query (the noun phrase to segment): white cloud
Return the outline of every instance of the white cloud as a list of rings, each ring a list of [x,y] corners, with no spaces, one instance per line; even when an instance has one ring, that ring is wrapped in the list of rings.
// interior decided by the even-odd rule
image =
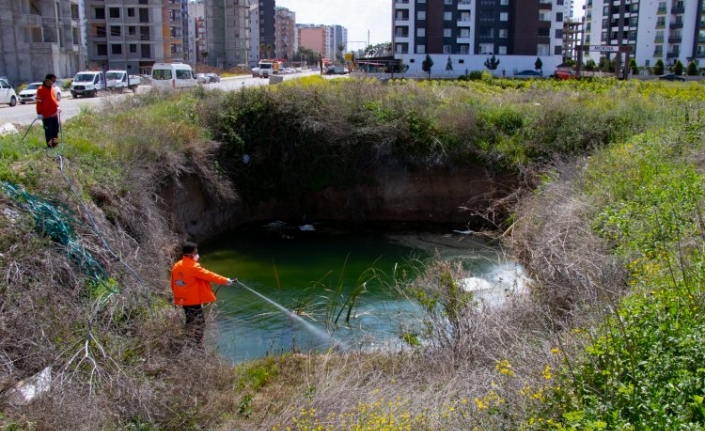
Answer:
[[[364,48],[368,41],[372,44],[391,42],[392,28],[391,22],[392,10],[392,0],[276,0],[276,5],[294,11],[296,15],[296,23],[303,24],[339,25],[348,29],[348,49],[355,50]]]

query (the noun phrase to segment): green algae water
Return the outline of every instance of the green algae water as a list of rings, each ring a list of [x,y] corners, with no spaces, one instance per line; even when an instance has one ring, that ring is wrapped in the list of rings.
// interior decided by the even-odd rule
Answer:
[[[399,336],[408,330],[418,330],[421,316],[418,306],[393,289],[392,278],[411,278],[430,257],[437,256],[446,259],[460,259],[473,276],[466,285],[484,295],[492,302],[521,286],[523,276],[515,264],[504,259],[496,246],[452,231],[443,233],[413,232],[386,234],[378,231],[350,232],[342,230],[320,229],[309,226],[282,229],[280,223],[237,231],[200,246],[201,262],[206,268],[243,283],[230,286],[216,286],[218,301],[210,310],[208,344],[234,362],[293,351],[394,349],[403,348]]]

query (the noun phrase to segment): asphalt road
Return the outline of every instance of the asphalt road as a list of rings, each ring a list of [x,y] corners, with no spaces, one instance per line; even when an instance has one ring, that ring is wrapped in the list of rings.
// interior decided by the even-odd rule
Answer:
[[[120,94],[113,94],[105,92],[93,98],[71,98],[69,91],[64,91],[62,100],[60,102],[61,116],[61,120],[64,121],[78,114],[83,109],[100,108],[103,103],[107,100],[122,98],[127,97],[132,97],[133,93],[127,92]],[[18,103],[16,106],[0,105],[0,125],[7,123],[11,123],[22,126],[31,124],[33,120],[37,118],[35,104],[28,104],[22,105]],[[207,84],[203,86],[208,89],[218,89],[226,91],[232,91],[247,87],[265,85],[269,83],[269,79],[257,78],[253,78],[250,76],[240,76],[236,77],[223,78],[220,83]],[[318,72],[303,72],[289,75],[282,75],[285,80],[295,79],[300,77],[317,73]],[[148,91],[152,88],[148,86],[139,86],[137,92],[138,94],[142,92]]]

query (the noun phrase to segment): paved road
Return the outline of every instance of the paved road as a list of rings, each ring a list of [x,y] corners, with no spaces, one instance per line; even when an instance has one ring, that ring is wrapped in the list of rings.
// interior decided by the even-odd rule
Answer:
[[[75,99],[71,97],[69,91],[64,91],[64,97],[60,103],[62,122],[78,114],[81,109],[100,107],[105,100],[128,97],[132,97],[132,93],[115,94],[105,93],[99,95],[93,98],[79,98]],[[17,104],[14,108],[7,105],[0,105],[0,125],[8,122],[18,125],[29,125],[36,117],[36,109],[34,104],[27,104],[23,105]],[[220,83],[210,84],[204,86],[208,89],[219,89],[227,91],[237,90],[246,87],[266,85],[269,83],[269,79],[257,78],[253,78],[249,75],[229,78],[223,78]],[[290,75],[282,75],[285,80],[295,79],[307,75],[313,74],[316,72],[304,72]],[[137,93],[148,91],[152,87],[146,86],[139,86]]]

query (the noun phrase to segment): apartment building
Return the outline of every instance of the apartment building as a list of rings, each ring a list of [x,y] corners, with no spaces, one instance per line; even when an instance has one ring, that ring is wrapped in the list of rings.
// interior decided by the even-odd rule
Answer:
[[[115,69],[126,70],[131,74],[149,73],[154,62],[168,62],[174,60],[183,60],[183,43],[174,37],[182,35],[182,19],[179,8],[164,8],[164,2],[175,2],[176,0],[86,0],[84,5],[87,39],[87,67],[93,69]],[[170,45],[175,39],[174,48]]]
[[[409,66],[409,73],[420,72],[422,63],[427,54],[433,59],[438,74],[445,70],[448,59],[457,66],[457,71],[463,73],[467,70],[483,70],[485,60],[494,54],[500,61],[499,69],[508,75],[520,69],[533,69],[538,56],[543,64],[543,69],[552,72],[554,67],[562,61],[563,39],[563,25],[569,0],[393,0],[393,30],[392,41],[395,58]]]
[[[203,53],[207,53],[206,39],[205,0],[191,0],[188,4],[189,53],[188,57],[191,63],[206,63],[206,58]]]
[[[258,0],[259,5],[258,12],[258,18],[259,24],[258,28],[259,50],[259,58],[263,59],[274,58],[277,51],[275,32],[275,0]]]
[[[333,43],[331,38],[332,32],[329,30],[329,26],[312,24],[297,24],[296,27],[298,35],[298,39],[299,47],[304,47],[309,49],[316,53],[320,54],[322,58],[333,59],[335,54]]]
[[[632,46],[632,56],[639,66],[653,66],[659,59],[669,66],[679,60],[686,66],[691,60],[703,67],[705,57],[705,0],[586,0],[586,22],[585,45]],[[610,56],[596,52],[589,52],[588,56],[599,63],[601,56]]]
[[[348,37],[347,28],[339,25],[332,25],[329,27],[330,35],[330,40],[332,45],[330,48],[330,52],[335,54],[334,58],[338,61],[344,61],[344,53],[348,51]]]
[[[206,38],[206,62],[212,66],[227,69],[240,65],[248,65],[250,34],[250,0],[215,0],[213,1],[206,1],[205,8]]]
[[[297,49],[296,43],[295,12],[285,8],[279,7],[275,7],[275,51],[274,58],[292,59]]]
[[[81,66],[84,60],[81,53],[80,4],[79,0],[0,0],[0,21],[2,25],[0,32],[0,75],[7,76],[13,86],[23,83],[41,80],[47,73],[53,73],[60,77],[72,77]]]
[[[249,22],[250,30],[249,67],[256,67],[260,59],[260,34],[259,30],[260,26],[259,9],[259,2],[255,1],[251,2],[249,11],[250,17]]]

